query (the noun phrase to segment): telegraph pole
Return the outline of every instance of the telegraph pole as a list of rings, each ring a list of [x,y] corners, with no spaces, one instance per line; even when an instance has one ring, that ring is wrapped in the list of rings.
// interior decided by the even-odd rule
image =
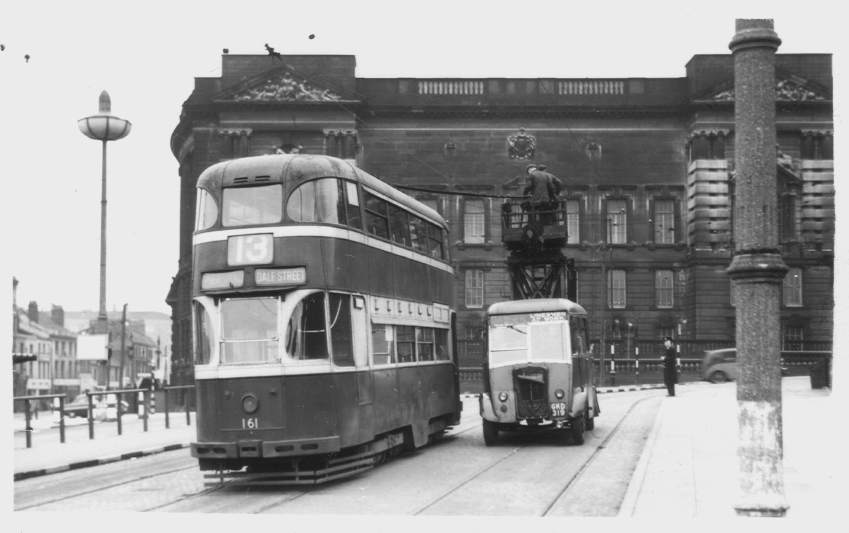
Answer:
[[[772,19],[736,19],[736,32],[729,46],[734,58],[735,143],[734,256],[727,270],[733,281],[736,306],[736,342],[741,377],[737,380],[739,496],[735,511],[742,516],[783,516],[788,508],[784,493],[781,383],[780,368],[780,286],[787,270],[778,243],[775,110],[775,53],[782,42],[774,31]]]
[[[126,321],[127,303],[123,304],[121,328],[121,357],[119,363],[118,390],[123,389],[124,362],[126,349]]]

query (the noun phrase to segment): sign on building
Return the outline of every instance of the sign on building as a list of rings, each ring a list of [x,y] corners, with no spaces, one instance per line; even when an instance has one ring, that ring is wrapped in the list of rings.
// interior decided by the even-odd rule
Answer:
[[[81,335],[77,337],[77,360],[94,360],[103,361],[107,360],[108,356],[107,346],[108,342],[108,334],[99,334],[97,335]]]

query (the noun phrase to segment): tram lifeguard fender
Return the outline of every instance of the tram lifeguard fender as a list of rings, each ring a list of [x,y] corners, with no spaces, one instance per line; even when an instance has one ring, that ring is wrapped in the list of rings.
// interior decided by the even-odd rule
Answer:
[[[515,407],[515,397],[512,391],[505,391],[508,395],[507,401],[503,403],[507,408],[504,412],[497,412],[494,408],[492,399],[489,393],[483,393],[479,396],[480,408],[480,413],[483,418],[491,422],[508,423],[513,423],[517,422]],[[500,406],[502,403],[498,402]]]

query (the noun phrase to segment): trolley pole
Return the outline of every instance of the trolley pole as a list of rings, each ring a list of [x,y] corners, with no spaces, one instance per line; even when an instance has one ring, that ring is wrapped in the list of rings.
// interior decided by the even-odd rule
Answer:
[[[775,110],[775,54],[781,42],[770,19],[736,19],[736,32],[729,46],[734,58],[735,148],[734,256],[727,271],[733,281],[736,305],[736,343],[741,375],[737,383],[739,495],[735,508],[737,514],[745,516],[784,516],[788,506],[784,494],[781,384],[780,371],[780,287],[787,270],[778,243]]]

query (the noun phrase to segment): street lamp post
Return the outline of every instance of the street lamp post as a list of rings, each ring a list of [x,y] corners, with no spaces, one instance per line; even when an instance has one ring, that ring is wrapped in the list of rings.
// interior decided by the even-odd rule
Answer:
[[[106,162],[107,142],[121,139],[129,134],[131,127],[131,122],[111,114],[111,100],[105,89],[99,96],[99,110],[98,114],[83,118],[78,121],[78,126],[81,132],[88,137],[102,142],[102,174],[101,217],[100,262],[100,283],[99,306],[97,333],[103,333],[108,332],[106,306],[106,208],[107,204],[106,195]]]

